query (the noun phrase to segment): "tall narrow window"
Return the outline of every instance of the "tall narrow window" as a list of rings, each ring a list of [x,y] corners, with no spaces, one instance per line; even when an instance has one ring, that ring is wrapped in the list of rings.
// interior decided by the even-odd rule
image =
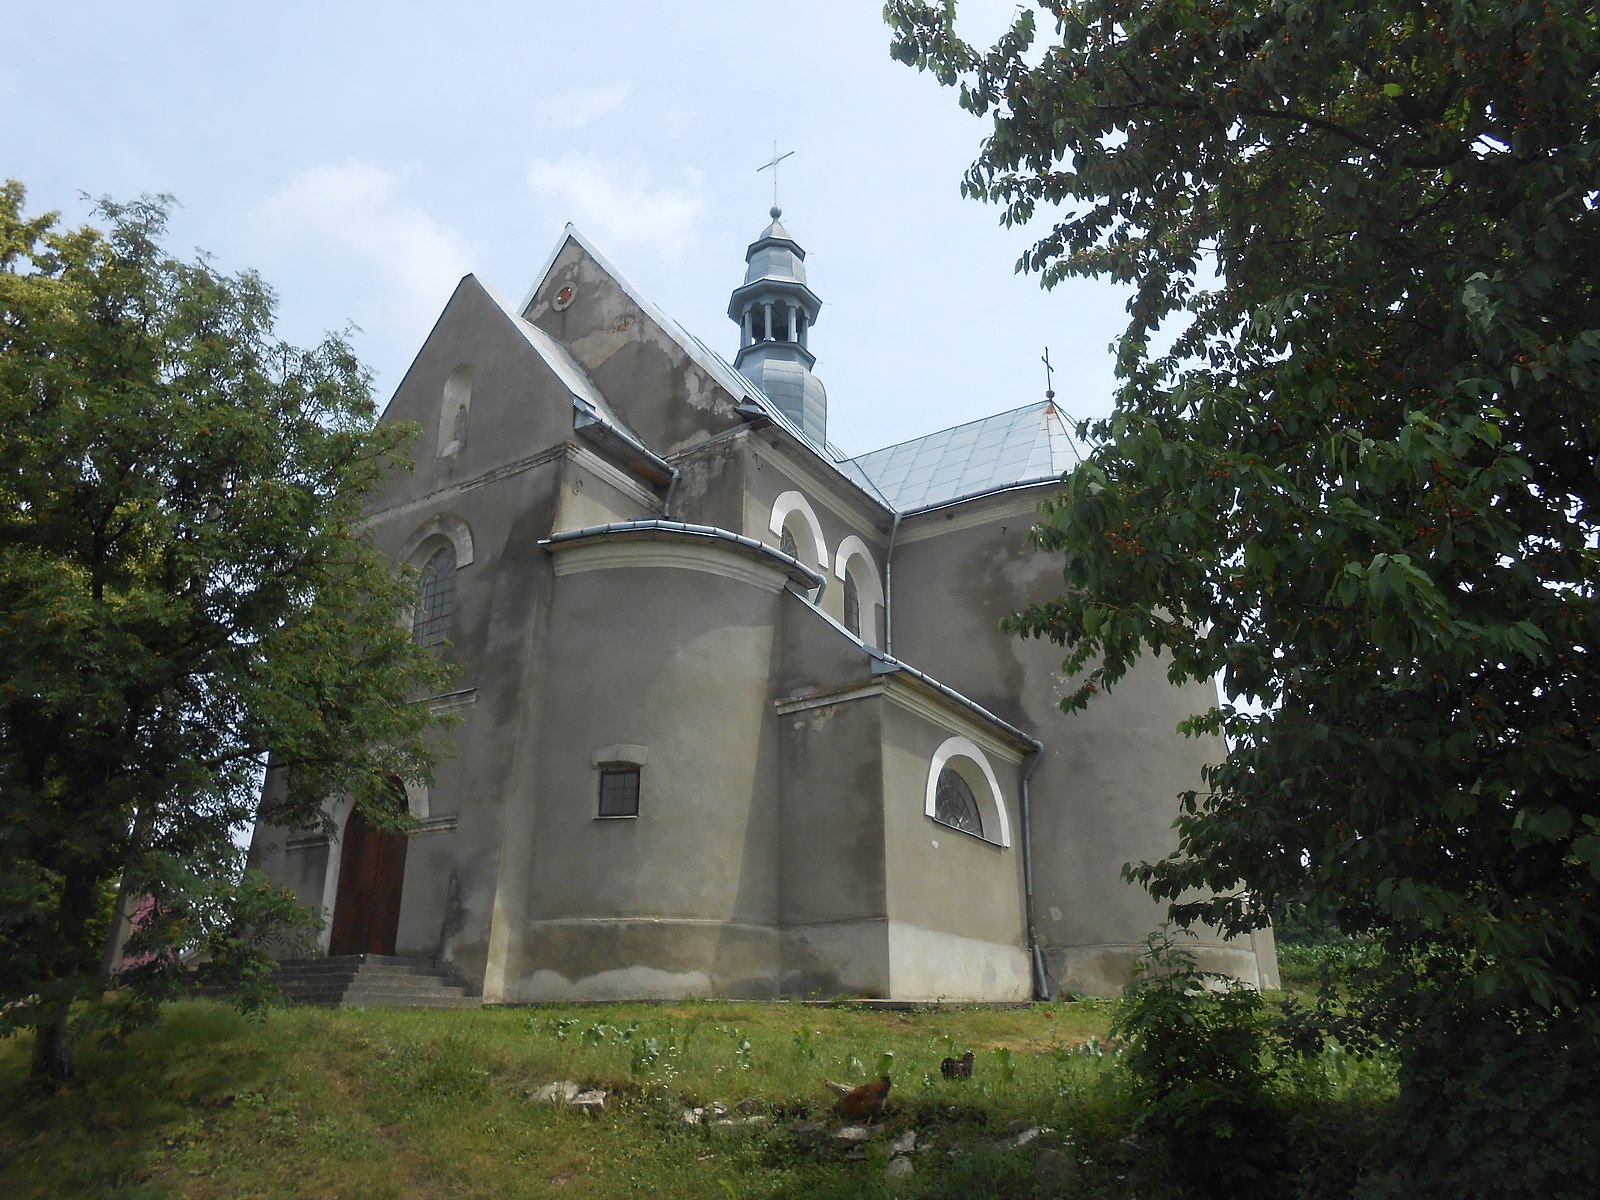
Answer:
[[[788,527],[783,527],[780,536],[780,550],[791,557],[798,558],[798,548],[795,536]]]
[[[431,646],[444,642],[449,634],[457,570],[456,554],[453,546],[447,545],[433,554],[424,566],[421,575],[419,601],[414,614],[413,639],[418,645]]]
[[[441,458],[457,454],[464,444],[471,399],[472,381],[471,366],[463,364],[455,369],[446,381],[441,399],[437,456]]]
[[[983,837],[982,822],[977,802],[967,781],[953,768],[945,767],[939,775],[935,802],[934,819],[942,823],[978,836]]]
[[[860,607],[858,589],[854,576],[847,573],[844,581],[843,592],[844,626],[855,636],[861,637]]]

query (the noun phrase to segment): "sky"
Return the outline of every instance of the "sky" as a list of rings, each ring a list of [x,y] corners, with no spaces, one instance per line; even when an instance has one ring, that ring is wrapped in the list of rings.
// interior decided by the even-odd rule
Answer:
[[[151,0],[143,4],[7,0],[8,51],[0,63],[0,175],[25,184],[30,214],[55,209],[73,226],[90,219],[89,197],[175,196],[168,247],[184,257],[203,249],[223,271],[257,270],[278,293],[278,333],[298,345],[344,330],[373,374],[380,406],[392,395],[459,279],[469,272],[515,303],[525,295],[571,222],[647,297],[731,361],[739,332],[726,313],[730,293],[742,280],[745,250],[769,221],[774,172],[758,168],[779,151],[778,200],[824,308],[810,343],[829,396],[829,439],[854,454],[1043,399],[1047,348],[1059,405],[1074,418],[1109,413],[1113,386],[1111,343],[1125,322],[1125,293],[1111,284],[1072,280],[1047,293],[1013,267],[1031,237],[999,226],[999,210],[961,197],[958,186],[986,130],[931,78],[890,60],[879,0],[812,0],[786,7],[713,0],[419,4],[284,0],[269,6]],[[958,29],[987,45],[1017,7],[1012,0],[960,0]]]

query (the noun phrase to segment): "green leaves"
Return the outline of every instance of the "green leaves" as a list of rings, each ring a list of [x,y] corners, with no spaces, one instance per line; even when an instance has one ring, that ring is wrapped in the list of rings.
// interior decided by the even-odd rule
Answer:
[[[1009,627],[1062,645],[1064,671],[1082,682],[1063,707],[1082,708],[1158,649],[1173,680],[1221,681],[1230,702],[1258,701],[1265,711],[1197,714],[1185,730],[1231,739],[1179,815],[1177,853],[1129,870],[1182,921],[1204,920],[1241,933],[1289,905],[1334,914],[1345,932],[1370,931],[1413,976],[1396,1021],[1442,1024],[1458,1004],[1518,1027],[1595,1007],[1600,994],[1600,678],[1594,641],[1600,614],[1600,300],[1591,265],[1600,258],[1600,30],[1590,6],[1454,0],[1424,12],[1395,0],[1346,7],[1297,3],[1137,5],[1115,0],[1052,5],[1054,42],[1023,55],[1004,40],[985,51],[959,42],[950,12],[900,0],[886,7],[898,49],[970,87],[965,103],[993,129],[968,177],[1008,221],[1053,210],[1025,264],[1046,286],[1085,273],[1134,282],[1115,413],[1087,431],[1094,451],[1043,510],[1035,541],[1062,562],[1062,593],[1012,618]]]
[[[440,667],[394,622],[409,597],[404,583],[359,535],[366,496],[403,452],[409,431],[376,424],[365,371],[339,338],[305,350],[275,340],[271,292],[255,274],[221,275],[208,261],[178,262],[161,249],[167,200],[101,205],[108,230],[57,231],[53,218],[25,219],[20,184],[0,190],[0,664],[0,778],[9,810],[0,834],[0,886],[25,904],[0,930],[0,1029],[38,1019],[14,1003],[35,993],[68,996],[87,985],[100,957],[91,935],[98,889],[132,879],[168,913],[226,908],[282,915],[282,906],[233,888],[241,869],[231,836],[253,818],[268,752],[292,780],[275,816],[304,824],[332,794],[377,795],[382,777],[426,778],[430,713],[407,700],[441,687]],[[222,918],[172,932],[187,946]],[[228,953],[247,976],[248,954]]]

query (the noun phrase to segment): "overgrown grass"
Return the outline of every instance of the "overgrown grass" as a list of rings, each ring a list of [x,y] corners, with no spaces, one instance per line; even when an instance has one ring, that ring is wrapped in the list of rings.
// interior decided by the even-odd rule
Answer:
[[[728,1002],[451,1011],[290,1009],[257,1026],[214,1004],[172,1005],[162,1024],[117,1047],[83,1046],[80,1082],[57,1097],[27,1095],[28,1045],[0,1042],[0,1193],[12,1200],[67,1196],[136,1198],[337,1197],[343,1198],[520,1197],[851,1197],[884,1195],[892,1140],[915,1132],[914,1174],[894,1187],[898,1196],[1128,1195],[1139,1155],[1126,1076],[1102,1047],[1112,1007],[1102,1001],[1018,1008],[896,1012]],[[832,1143],[832,1102],[823,1078],[857,1082],[885,1071],[895,1080],[880,1132],[857,1160]],[[613,1102],[599,1115],[529,1100],[540,1086],[563,1078],[609,1090]],[[729,1128],[684,1123],[684,1109],[713,1102],[740,1103],[767,1123]],[[1301,1097],[1312,1122],[1353,1087],[1329,1071],[1311,1067]],[[940,1061],[970,1048],[978,1056],[972,1080],[942,1079]],[[1017,1146],[1021,1130],[1039,1125],[1055,1130]]]

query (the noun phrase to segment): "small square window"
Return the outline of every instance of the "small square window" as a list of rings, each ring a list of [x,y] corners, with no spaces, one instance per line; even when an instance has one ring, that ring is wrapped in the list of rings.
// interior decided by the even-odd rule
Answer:
[[[638,766],[620,765],[601,768],[599,784],[599,806],[598,815],[603,818],[610,817],[637,817],[639,809],[641,771]]]

